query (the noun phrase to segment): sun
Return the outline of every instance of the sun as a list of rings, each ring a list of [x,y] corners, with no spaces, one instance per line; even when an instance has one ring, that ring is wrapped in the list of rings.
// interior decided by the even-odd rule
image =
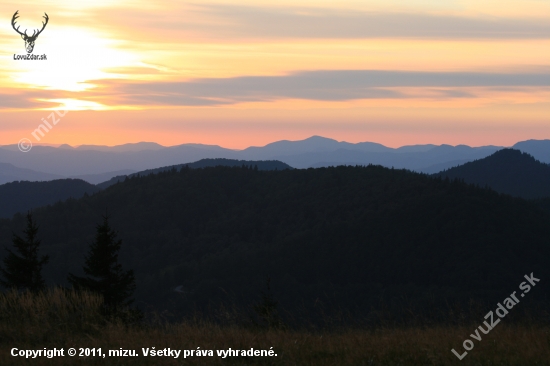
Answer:
[[[110,108],[102,104],[96,102],[76,99],[64,98],[62,99],[39,99],[37,100],[52,103],[58,103],[58,106],[53,107],[44,109],[48,110],[63,110],[67,111],[86,110],[105,110]]]
[[[18,69],[12,74],[13,81],[19,85],[23,84],[29,88],[79,92],[88,90],[94,87],[92,80],[116,78],[116,75],[101,71],[111,68],[132,66],[139,63],[138,57],[127,50],[119,49],[120,41],[115,41],[94,33],[87,29],[69,28],[52,29],[40,36],[36,43],[34,54],[46,54],[47,61],[17,62]]]

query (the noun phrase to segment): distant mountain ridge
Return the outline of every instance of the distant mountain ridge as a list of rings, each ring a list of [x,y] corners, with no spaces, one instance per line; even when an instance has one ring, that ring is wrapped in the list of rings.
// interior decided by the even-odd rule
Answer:
[[[87,174],[71,176],[68,177],[56,174],[47,173],[30,169],[20,168],[8,163],[0,163],[0,185],[7,183],[21,181],[39,182],[56,180],[61,179],[81,179],[92,184],[97,184],[108,180],[115,176],[125,175],[134,173],[136,170],[122,170],[97,174]]]
[[[453,179],[457,178],[462,179],[467,183],[476,184],[482,186],[487,185],[498,192],[528,199],[533,199],[546,197],[550,197],[550,166],[539,161],[529,154],[515,149],[504,149],[494,153],[488,157],[461,165],[441,172],[435,175],[445,178]]]
[[[414,145],[391,148],[378,143],[370,142],[351,143],[318,136],[313,136],[299,141],[277,141],[261,147],[252,146],[242,150],[229,149],[214,145],[196,144],[192,143],[166,147],[153,142],[133,143],[110,147],[106,146],[86,145],[75,147],[64,145],[58,147],[46,146],[35,146],[28,153],[21,153],[16,145],[0,146],[0,162],[8,163],[21,169],[28,169],[53,175],[57,178],[68,177],[81,177],[92,183],[97,183],[101,176],[105,177],[109,173],[116,172],[111,177],[121,175],[119,171],[134,172],[194,162],[204,159],[223,158],[237,160],[277,160],[296,168],[301,168],[347,165],[364,165],[373,164],[387,167],[402,168],[431,174],[466,162],[484,158],[503,148],[499,146],[470,147],[465,145],[452,146],[448,145]],[[516,143],[514,148],[527,152],[542,162],[550,163],[550,140],[529,140]],[[22,180],[17,176],[13,176],[14,180]]]
[[[550,164],[550,139],[540,140],[528,140],[519,142],[512,146],[512,148],[528,153],[543,163]]]
[[[73,149],[82,150],[110,151],[125,152],[134,152],[148,150],[160,150],[166,148],[158,143],[150,142],[141,142],[137,143],[131,143],[119,145],[113,147],[97,145],[81,145]]]
[[[44,181],[58,179],[63,177],[59,175],[46,173],[29,169],[19,168],[11,164],[7,163],[0,163],[0,184],[16,181],[22,180],[35,181]]]
[[[219,166],[243,166],[252,167],[257,166],[260,171],[294,169],[289,165],[279,161],[252,161],[229,159],[203,159],[192,163],[179,164],[136,172],[131,171],[111,172],[104,175],[83,176],[78,179],[59,179],[41,182],[17,182],[0,185],[0,217],[10,217],[17,213],[72,198],[81,198],[85,193],[91,194],[124,180],[128,177],[149,175],[174,169],[178,170],[185,166],[192,168],[199,168]],[[541,163],[528,154],[512,149],[502,149],[487,157],[460,165],[463,161],[455,162],[455,167],[435,174],[437,176],[462,179],[466,182],[483,186],[487,185],[498,192],[528,199],[550,197],[550,165]],[[35,178],[45,181],[50,176],[46,174],[17,168],[9,164],[0,164],[0,177],[6,177],[10,171],[24,171],[30,179]],[[124,173],[107,180],[101,179],[117,173]],[[84,181],[85,177],[94,181],[95,185]],[[316,168],[325,166],[326,162],[319,164]],[[362,165],[359,163],[351,165]]]

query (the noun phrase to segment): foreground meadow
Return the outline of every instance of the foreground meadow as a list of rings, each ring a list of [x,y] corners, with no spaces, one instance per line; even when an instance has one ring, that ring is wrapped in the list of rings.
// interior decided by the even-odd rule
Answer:
[[[550,327],[533,324],[529,325],[499,323],[488,335],[482,335],[482,342],[474,341],[474,347],[461,362],[451,351],[452,347],[463,353],[462,343],[478,325],[417,327],[383,327],[375,329],[344,329],[327,331],[260,329],[238,326],[224,326],[207,322],[195,321],[176,324],[155,324],[130,326],[117,322],[104,322],[99,312],[101,299],[93,295],[73,293],[57,289],[39,295],[8,293],[0,296],[0,365],[216,365],[220,364],[249,365],[460,365],[550,365]],[[13,347],[21,350],[64,349],[65,357],[27,359],[10,355]],[[237,356],[219,357],[216,350],[268,350],[272,348],[276,356],[269,357]],[[100,348],[107,356],[69,357],[66,351],[70,348]],[[172,356],[144,357],[141,348],[158,350],[168,348],[182,351],[177,359]],[[213,356],[192,356],[184,358],[184,350],[198,350],[213,350]],[[109,350],[135,350],[138,357],[108,356]]]

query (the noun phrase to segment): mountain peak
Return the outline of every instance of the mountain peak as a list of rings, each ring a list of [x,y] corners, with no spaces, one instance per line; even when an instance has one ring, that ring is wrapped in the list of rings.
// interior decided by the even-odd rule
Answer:
[[[300,141],[323,141],[338,142],[337,140],[321,136],[317,135],[314,135]],[[297,141],[295,142],[301,142],[299,141],[301,140]]]
[[[515,149],[502,149],[483,159],[476,160],[447,170],[436,174],[444,178],[447,177],[451,179],[463,179],[465,182],[482,186],[486,185],[498,192],[529,199],[550,196],[550,166],[542,163],[529,154]]]
[[[76,148],[79,150],[91,150],[102,151],[125,152],[134,152],[148,150],[160,150],[166,147],[154,142],[138,142],[136,143],[128,143],[120,145],[111,146],[99,145],[81,145]]]

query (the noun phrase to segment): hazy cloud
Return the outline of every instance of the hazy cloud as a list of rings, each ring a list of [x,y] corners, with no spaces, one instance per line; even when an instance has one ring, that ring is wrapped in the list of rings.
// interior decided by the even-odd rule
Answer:
[[[65,94],[63,91],[27,91],[23,92],[15,91],[11,93],[0,93],[0,109],[26,109],[49,108],[59,103],[44,101],[38,99],[53,99]]]
[[[435,15],[416,13],[399,13],[363,12],[328,9],[297,8],[276,8],[220,5],[198,6],[196,11],[204,15],[211,15],[224,20],[225,31],[231,34],[246,37],[277,38],[546,38],[550,38],[550,22],[546,19],[514,19],[482,17],[472,18],[448,15]]]
[[[130,74],[149,75],[153,75],[158,74],[161,72],[160,71],[154,68],[150,67],[114,67],[110,68],[106,68],[101,71],[103,71],[107,73],[118,74]]]
[[[516,87],[550,87],[550,74],[504,74],[453,72],[413,72],[358,70],[335,70],[333,71],[312,71],[300,72],[284,76],[248,76],[244,77],[199,79],[183,82],[123,82],[111,80],[102,80],[93,82],[101,86],[96,92],[96,97],[107,94],[118,103],[126,104],[158,104],[190,106],[232,104],[242,102],[269,101],[284,99],[300,99],[326,101],[341,101],[361,99],[388,99],[415,98],[415,96],[394,89],[405,88],[424,88],[432,98],[452,98],[475,97],[470,93],[459,88],[476,87],[489,87],[494,89]],[[427,97],[425,93],[417,97]]]
[[[183,37],[194,36],[221,39],[275,39],[302,38],[335,39],[386,38],[461,39],[550,39],[550,22],[546,19],[500,18],[484,16],[472,17],[439,14],[391,12],[372,12],[311,8],[222,5],[223,4],[197,5],[190,7],[174,7],[170,13],[154,14],[137,10],[115,9],[100,13],[102,18],[129,27],[143,31],[152,32],[167,41],[175,37]]]
[[[228,78],[207,78],[176,82],[135,82],[116,79],[90,81],[96,88],[87,91],[77,92],[58,90],[36,90],[22,92],[18,90],[0,94],[0,108],[30,108],[51,107],[52,103],[41,100],[70,98],[91,101],[113,106],[119,105],[211,106],[227,105],[245,102],[266,102],[287,99],[297,99],[323,101],[346,101],[364,99],[412,99],[416,98],[439,99],[472,98],[476,97],[469,88],[482,87],[492,91],[500,91],[523,90],[530,87],[543,88],[550,88],[550,73],[529,73],[515,74],[460,72],[410,72],[367,70],[333,70],[331,71],[304,71],[282,76],[248,76]]]

